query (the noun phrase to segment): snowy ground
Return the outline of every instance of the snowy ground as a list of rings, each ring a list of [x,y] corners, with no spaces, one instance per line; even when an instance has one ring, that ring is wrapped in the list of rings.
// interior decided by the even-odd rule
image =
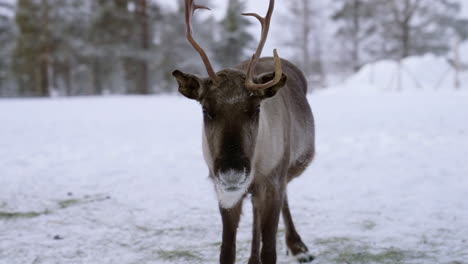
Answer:
[[[197,104],[179,97],[164,96],[143,98],[133,97],[32,100],[0,100],[0,264],[108,264],[217,263],[220,240],[221,224],[214,193],[202,158],[200,146],[201,114]],[[455,264],[468,263],[468,93],[420,93],[358,95],[329,93],[316,94],[310,97],[317,123],[317,158],[305,174],[289,186],[291,208],[299,230],[308,246],[318,257],[315,263],[420,263]],[[246,203],[238,240],[238,263],[247,263],[250,245],[251,207]],[[289,263],[285,253],[282,223],[278,237],[279,263]]]

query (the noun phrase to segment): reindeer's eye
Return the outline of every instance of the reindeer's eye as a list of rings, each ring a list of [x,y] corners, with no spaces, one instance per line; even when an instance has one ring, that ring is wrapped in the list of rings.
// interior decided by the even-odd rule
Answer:
[[[258,105],[253,109],[254,110],[250,112],[251,117],[257,119],[259,117],[260,111],[260,105]]]
[[[255,114],[257,117],[260,113],[260,105],[258,105],[255,110]]]
[[[211,114],[210,113],[206,108],[203,108],[203,115],[206,120],[211,120],[213,119],[213,115]]]

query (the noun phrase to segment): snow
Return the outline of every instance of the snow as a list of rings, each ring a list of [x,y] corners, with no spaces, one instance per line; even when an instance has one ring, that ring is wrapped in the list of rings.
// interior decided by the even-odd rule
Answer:
[[[340,88],[363,93],[388,91],[399,91],[404,90],[408,91],[423,90],[429,91],[446,90],[455,90],[455,73],[447,58],[428,54],[429,55],[410,57],[403,60],[400,66],[398,62],[390,60],[385,60],[363,66],[360,71],[350,77],[342,84]],[[464,90],[468,89],[468,71],[460,72],[460,82]],[[463,63],[466,58],[464,55],[468,42],[461,46],[461,56]]]
[[[462,64],[468,64],[468,41],[466,41],[461,43],[459,49],[459,53],[460,59]]]
[[[127,97],[0,100],[0,264],[49,263],[73,264],[88,263],[112,264],[217,263],[221,238],[221,224],[214,187],[208,179],[201,151],[201,111],[196,102],[175,96],[155,96],[151,97]],[[468,121],[468,92],[443,90],[438,92],[353,94],[349,93],[318,93],[309,97],[317,122],[317,157],[309,169],[289,186],[289,200],[298,230],[311,251],[318,256],[316,263],[438,263],[446,264],[465,263],[468,252]],[[238,263],[246,263],[249,255],[252,217],[250,203],[246,201],[238,238]],[[284,244],[284,227],[280,224],[278,250],[279,263],[289,263]]]

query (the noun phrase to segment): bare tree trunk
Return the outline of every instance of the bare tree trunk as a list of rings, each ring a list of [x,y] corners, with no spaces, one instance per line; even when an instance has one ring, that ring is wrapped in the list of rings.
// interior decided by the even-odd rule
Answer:
[[[326,82],[325,77],[325,72],[322,59],[322,50],[321,41],[318,31],[317,34],[314,34],[314,51],[315,63],[314,72],[315,70],[320,79],[319,81],[321,86],[322,84],[324,87]]]
[[[397,73],[397,91],[402,91],[403,87],[402,82],[402,59],[400,59],[398,60]]]
[[[401,52],[399,58],[400,59],[407,57],[412,53],[410,53],[411,45],[411,22],[416,11],[420,6],[420,0],[410,1],[412,0],[391,0],[393,16],[394,16],[394,20],[397,24],[400,30],[401,35],[399,38]],[[399,8],[398,3],[403,3],[403,9]]]
[[[412,39],[411,30],[411,22],[417,10],[421,8],[421,1],[423,0],[405,0],[404,3],[404,9],[403,11],[401,24],[402,30],[402,54],[403,58],[408,57],[411,53],[411,37]]]
[[[460,89],[460,79],[459,75],[460,67],[460,53],[459,48],[460,50],[460,44],[461,40],[459,39],[457,39],[455,44],[454,53],[454,61],[455,77],[455,81],[454,79],[456,89]]]
[[[68,57],[65,61],[64,66],[64,75],[66,88],[66,92],[67,96],[69,96],[73,95],[71,76],[71,65],[70,60]]]
[[[39,91],[38,96],[45,96],[43,97],[49,96],[49,91],[50,79],[49,81],[50,73],[50,51],[51,53],[50,45],[48,37],[49,17],[49,6],[47,0],[42,0],[42,5],[44,9],[43,19],[44,23],[43,27],[44,31],[43,34],[45,38],[44,42],[45,44],[42,56],[40,56],[40,74]]]
[[[49,73],[48,68],[49,66],[46,58],[42,58],[40,65],[39,74],[39,87],[37,95],[43,97],[45,97],[49,95],[48,90],[49,84],[48,71]]]
[[[311,32],[309,16],[310,14],[310,8],[309,1],[311,0],[302,0],[303,8],[303,29],[302,47],[303,59],[303,71],[307,74],[305,75],[309,76],[311,72],[310,67],[310,57],[309,46],[310,32]]]
[[[360,31],[360,8],[361,4],[360,0],[354,0],[353,7],[353,22],[354,26],[353,39],[353,48],[352,52],[353,68],[354,72],[358,71],[360,67],[360,53],[359,55],[360,49],[359,33]]]
[[[93,83],[94,89],[93,93],[96,95],[101,95],[103,92],[102,80],[101,78],[102,76],[100,63],[100,59],[101,58],[97,57],[92,60],[93,75]]]
[[[402,27],[402,50],[402,58],[405,58],[409,56],[410,52],[410,34],[409,21],[407,20],[403,22]]]
[[[137,12],[140,18],[141,24],[141,47],[143,51],[148,52],[150,47],[150,34],[149,30],[148,11],[148,4],[147,0],[139,0],[138,3]],[[140,94],[150,94],[149,84],[148,63],[145,59],[142,59],[141,64],[140,74],[137,86],[138,92]]]

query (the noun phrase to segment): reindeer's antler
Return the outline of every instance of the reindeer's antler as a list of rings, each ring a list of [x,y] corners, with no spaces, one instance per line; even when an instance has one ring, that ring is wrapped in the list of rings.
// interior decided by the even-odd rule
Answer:
[[[200,55],[204,63],[209,76],[212,81],[216,81],[218,79],[206,53],[194,39],[192,36],[191,23],[191,18],[196,9],[202,9],[211,10],[207,7],[203,6],[194,4],[194,0],[185,0],[185,13],[186,31],[186,35],[187,39],[189,42]]]
[[[259,60],[269,32],[270,24],[275,4],[274,0],[270,0],[269,8],[267,13],[264,18],[259,15],[255,13],[244,13],[241,15],[248,16],[252,16],[256,18],[260,21],[262,28],[261,38],[259,44],[255,53],[252,57],[248,65],[246,81],[245,85],[249,89],[254,90],[265,89],[271,87],[280,82],[282,76],[282,72],[281,61],[275,48],[274,53],[274,58],[275,76],[273,80],[264,84],[256,84],[253,80],[253,74],[255,67]]]

